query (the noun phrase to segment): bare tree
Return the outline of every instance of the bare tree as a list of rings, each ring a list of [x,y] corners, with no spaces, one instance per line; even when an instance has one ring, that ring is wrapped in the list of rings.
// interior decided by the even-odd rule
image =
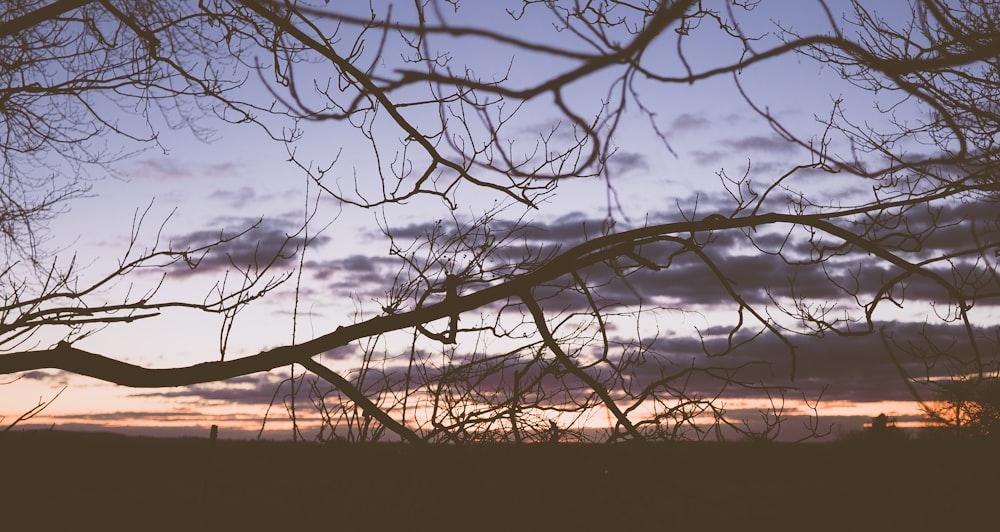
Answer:
[[[920,404],[930,421],[953,430],[955,434],[961,437],[995,437],[1000,426],[1000,394],[995,376],[982,379],[966,377],[935,381],[927,385],[937,392]]]
[[[61,159],[54,175],[112,163],[135,147],[157,143],[153,106],[163,111],[166,125],[209,135],[208,119],[254,123],[288,148],[289,157],[321,191],[345,205],[375,209],[399,269],[374,314],[248,357],[161,369],[145,368],[77,348],[71,341],[111,322],[153,318],[162,307],[181,307],[233,316],[236,309],[266,294],[291,274],[274,267],[311,242],[303,234],[250,268],[234,265],[245,281],[198,303],[156,299],[156,289],[118,301],[91,303],[100,287],[127,279],[138,267],[190,265],[253,228],[184,250],[136,241],[116,270],[89,287],[77,288],[72,263],[6,285],[0,373],[56,368],[134,387],[183,386],[300,364],[315,377],[305,389],[331,436],[367,441],[392,433],[410,442],[522,441],[703,438],[733,435],[770,439],[778,436],[786,398],[800,395],[815,414],[819,394],[796,386],[799,341],[808,337],[868,335],[880,329],[883,307],[899,307],[916,290],[962,346],[934,356],[968,356],[979,375],[989,371],[996,354],[984,351],[973,309],[996,299],[997,220],[981,213],[996,200],[994,161],[997,16],[991,2],[914,2],[907,20],[885,20],[857,0],[842,15],[820,0],[813,7],[828,17],[828,26],[808,34],[752,22],[756,2],[539,2],[528,0],[507,7],[508,24],[533,30],[514,34],[464,17],[460,2],[344,6],[270,1],[58,1],[14,3],[0,21],[5,89],[0,89],[10,179],[27,184],[35,165],[17,161]],[[752,111],[802,157],[785,168],[718,175],[727,205],[679,204],[672,215],[629,226],[617,196],[616,158],[627,112],[643,116],[667,153],[673,151],[655,104],[669,88],[731,78]],[[772,59],[794,54],[835,73],[868,95],[891,95],[871,102],[884,121],[860,121],[835,98],[808,132],[788,124],[744,90],[740,77]],[[708,308],[637,289],[693,269],[704,273],[705,286],[728,301],[730,320],[700,333],[704,355],[696,360],[673,358],[655,323],[664,315],[702,312]],[[530,216],[568,179],[604,180],[609,200],[604,224],[558,246],[534,233]],[[384,214],[386,209],[423,196],[437,197],[445,206],[474,205],[478,213],[429,225],[424,234],[410,234]],[[325,124],[345,125],[366,142],[368,153],[304,153],[298,150],[301,136]],[[766,258],[784,281],[765,286],[743,286],[727,252],[736,248]],[[358,369],[345,377],[313,358],[325,351],[358,344]],[[732,47],[721,63],[700,65],[689,52],[701,39],[721,40]],[[69,326],[69,340],[50,347],[13,343],[43,328]],[[817,301],[794,281],[799,274],[822,277],[840,297]],[[139,131],[131,131],[98,98],[143,111]],[[753,341],[778,344],[784,356],[750,360],[741,355]],[[764,403],[750,418],[734,416],[726,401],[751,395]],[[538,59],[553,67],[546,77],[524,80],[513,69]],[[606,84],[601,101],[580,101],[573,89],[581,82]],[[129,148],[92,157],[94,140],[110,135]],[[818,174],[855,193],[848,200],[813,183]],[[531,113],[543,106],[559,119],[540,128]],[[462,56],[469,49],[493,49],[501,60]],[[341,172],[365,159],[375,173]],[[885,329],[887,349],[909,346]],[[476,208],[475,193],[496,200],[495,206]],[[247,84],[260,82],[271,95],[262,100]],[[595,430],[594,416],[606,416],[606,429]],[[406,354],[382,346],[389,336]]]

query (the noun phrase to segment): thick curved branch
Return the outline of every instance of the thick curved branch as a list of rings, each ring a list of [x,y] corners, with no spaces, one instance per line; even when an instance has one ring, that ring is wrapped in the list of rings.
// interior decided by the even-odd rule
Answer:
[[[421,444],[425,443],[423,439],[413,431],[398,422],[370,400],[366,395],[349,381],[337,373],[323,365],[311,359],[304,359],[299,362],[307,369],[339,389],[367,413],[387,428],[411,443],[416,444]]]
[[[78,349],[64,342],[49,350],[16,352],[0,355],[0,375],[45,368],[59,369],[131,387],[171,387],[223,380],[305,361],[312,357],[360,339],[417,326],[472,310],[529,292],[532,288],[583,268],[634,252],[636,246],[660,240],[666,235],[734,229],[779,224],[790,224],[813,227],[843,240],[913,274],[924,276],[943,287],[960,302],[964,301],[960,293],[940,275],[909,262],[888,250],[833,223],[840,214],[802,215],[768,213],[768,214],[728,218],[715,214],[704,219],[655,225],[603,236],[575,246],[536,269],[487,288],[406,312],[378,316],[355,324],[339,327],[332,332],[300,344],[284,346],[239,359],[201,363],[186,367],[159,369],[145,368]],[[962,302],[964,319],[967,306]]]
[[[547,347],[571,374],[582,381],[598,395],[606,407],[615,417],[618,422],[635,440],[641,441],[645,439],[631,422],[626,414],[622,412],[608,392],[607,388],[578,366],[573,361],[563,350],[553,336],[546,323],[544,312],[528,290],[521,294],[521,299],[529,310],[538,331]]]
[[[93,2],[95,0],[57,0],[49,4],[15,18],[0,24],[0,38],[7,37],[15,34],[37,25],[43,22],[60,16],[68,12]]]

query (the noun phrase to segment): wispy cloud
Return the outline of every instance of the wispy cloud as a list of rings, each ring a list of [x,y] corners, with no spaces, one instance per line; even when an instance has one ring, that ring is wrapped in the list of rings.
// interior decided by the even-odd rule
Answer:
[[[221,201],[228,204],[231,208],[241,210],[246,207],[249,203],[257,198],[256,190],[252,187],[244,186],[238,188],[217,190],[209,195],[209,198]]]
[[[130,162],[122,171],[123,175],[131,179],[142,180],[180,180],[207,177],[229,177],[239,172],[242,164],[234,162],[221,162],[202,164],[171,157],[140,158]]]
[[[620,177],[639,170],[645,170],[649,168],[648,159],[646,155],[635,152],[618,151],[608,159],[608,167],[613,176]]]
[[[710,120],[704,116],[687,113],[683,113],[679,115],[670,123],[669,128],[671,133],[682,133],[705,128],[711,124]]]
[[[161,391],[157,390],[133,393],[132,397],[153,398],[183,398],[196,399],[199,404],[221,403],[244,405],[267,405],[272,399],[275,393],[288,376],[277,373],[259,373],[239,377],[215,383],[200,384],[169,389]],[[135,413],[127,413],[133,417]],[[287,381],[283,384],[287,387]]]
[[[177,236],[171,239],[171,247],[177,251],[194,249],[216,242],[221,239],[230,238],[249,228],[248,232],[240,237],[215,247],[200,255],[193,258],[197,265],[197,269],[178,268],[177,273],[192,273],[215,272],[232,268],[247,269],[260,269],[272,263],[279,266],[290,264],[306,243],[305,237],[298,232],[298,227],[290,221],[267,218],[261,220],[246,218],[224,218],[215,220],[207,224],[214,229],[204,229]],[[311,236],[309,246],[319,247],[330,241],[330,237],[323,235]]]
[[[777,153],[781,154],[794,152],[800,149],[797,145],[776,136],[758,136],[747,136],[736,139],[729,139],[722,142],[723,145],[729,148],[737,150],[759,151],[771,153]]]

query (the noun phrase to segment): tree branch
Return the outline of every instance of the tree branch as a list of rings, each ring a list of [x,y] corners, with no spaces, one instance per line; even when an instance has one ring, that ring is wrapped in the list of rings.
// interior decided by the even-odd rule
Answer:
[[[57,0],[52,3],[2,23],[0,23],[0,38],[7,37],[17,33],[48,20],[52,19],[93,2],[95,0]]]
[[[728,218],[714,214],[703,219],[650,226],[599,237],[574,247],[534,270],[514,277],[502,283],[410,311],[378,316],[355,324],[339,327],[334,331],[303,343],[280,347],[247,357],[225,361],[207,362],[184,367],[160,369],[145,368],[78,349],[64,342],[49,350],[25,351],[0,355],[0,375],[45,368],[59,369],[130,387],[171,387],[222,380],[304,361],[312,357],[359,339],[417,326],[472,310],[528,292],[532,288],[582,268],[634,252],[636,246],[657,241],[670,234],[714,231],[777,224],[795,224],[814,227],[851,243],[913,274],[924,275],[945,288],[953,297],[961,295],[942,276],[909,262],[881,247],[832,223],[837,214],[815,215],[767,214]]]

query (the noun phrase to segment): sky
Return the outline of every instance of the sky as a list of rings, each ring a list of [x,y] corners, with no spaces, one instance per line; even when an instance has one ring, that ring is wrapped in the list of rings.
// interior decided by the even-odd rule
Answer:
[[[140,249],[157,241],[185,249],[260,223],[243,238],[203,257],[197,270],[175,267],[138,272],[108,294],[153,287],[166,274],[161,294],[198,301],[222,281],[239,283],[231,268],[276,251],[310,214],[309,232],[293,238],[292,245],[314,237],[305,253],[279,262],[274,272],[291,276],[279,289],[246,308],[234,319],[223,354],[227,360],[314,337],[380,312],[379,304],[401,267],[380,227],[389,227],[400,246],[433,230],[440,219],[449,228],[454,218],[465,223],[495,205],[506,205],[493,222],[499,227],[526,219],[525,240],[546,250],[581,242],[613,219],[617,230],[731,209],[731,199],[719,174],[736,178],[749,171],[757,183],[767,183],[796,164],[809,163],[809,153],[785,141],[747,106],[731,76],[720,76],[688,86],[636,82],[654,118],[629,105],[613,138],[618,150],[610,159],[607,176],[563,180],[538,209],[526,209],[498,193],[460,185],[455,212],[434,197],[421,197],[375,209],[361,209],[325,195],[290,158],[286,146],[269,139],[259,127],[201,120],[212,132],[208,142],[183,129],[161,128],[160,145],[113,164],[113,173],[95,175],[89,197],[75,200],[51,225],[49,244],[61,262],[74,255],[85,278],[96,278],[125,253],[138,216],[144,219],[136,234]],[[214,383],[162,389],[131,389],[52,370],[30,371],[0,388],[0,416],[7,422],[66,388],[46,410],[22,426],[166,435],[204,435],[211,424],[220,425],[224,437],[291,437],[283,399],[287,394],[287,369]],[[786,433],[795,438],[811,401],[821,398],[818,409],[833,436],[862,428],[864,423],[883,411],[904,424],[919,422],[919,413],[879,333],[852,337],[800,338],[794,390],[784,398],[791,416]],[[609,284],[602,295],[628,301],[637,290],[652,307],[635,326],[642,334],[656,333],[651,345],[679,361],[703,357],[703,337],[712,348],[735,319],[731,304],[705,269],[684,258],[667,271],[635,274],[629,286]],[[755,66],[738,75],[740,86],[755,103],[805,139],[820,134],[817,118],[829,115],[834,98],[842,98],[849,116],[878,123],[886,118],[874,112],[874,98],[810,61],[790,54]],[[79,348],[149,367],[178,366],[219,359],[221,316],[170,309],[157,318],[109,326],[75,344]],[[794,294],[850,312],[820,269],[782,267],[775,258],[750,250],[734,235],[718,234],[716,245],[728,250],[721,263],[750,302],[775,310],[767,294],[784,299]],[[367,197],[380,186],[368,141],[345,123],[302,123],[303,139],[294,145],[296,158],[314,170],[336,161],[326,179],[349,191],[356,178]],[[537,55],[516,56],[472,38],[433,41],[452,54],[453,65],[473,64],[480,74],[508,72],[513,85],[526,85],[566,65]],[[933,319],[933,291],[914,284],[905,307],[876,315],[876,324],[892,323],[895,339],[928,336],[946,343],[954,328]],[[770,31],[774,20],[802,32],[829,27],[817,2],[766,0],[746,18],[748,31]],[[494,3],[468,3],[455,16],[457,22],[540,35],[560,45],[575,38],[552,31],[547,21],[513,23]],[[549,98],[529,102],[506,127],[512,140],[531,142],[558,118]],[[789,360],[778,340],[766,335],[729,357],[730,361],[774,360],[759,379],[784,383]],[[596,112],[614,89],[611,76],[599,73],[572,84],[565,98],[583,116]],[[699,71],[733,59],[732,43],[707,30],[685,45],[688,59]],[[828,175],[803,173],[794,186],[825,201],[849,202],[868,191]],[[877,276],[886,272],[853,258],[830,261],[833,277],[850,283],[850,275]],[[333,368],[350,373],[364,349],[357,345],[318,357]],[[652,48],[653,62],[668,70],[677,69],[676,51],[666,41]],[[301,397],[296,410],[310,437],[319,419],[317,410]],[[754,416],[760,404],[727,398],[730,413]],[[941,249],[968,235],[957,227],[939,235]],[[252,79],[243,90],[246,98],[268,99],[267,91]],[[320,63],[301,67],[300,76],[322,79],[328,67]],[[378,340],[386,352],[405,348],[405,336]],[[380,146],[384,168],[391,167],[399,145]],[[957,217],[984,206],[957,205],[945,215]],[[60,331],[42,331],[39,347],[59,339]],[[390,64],[399,53],[394,40],[382,54]],[[468,357],[481,340],[473,339],[457,353]],[[997,317],[994,308],[977,313],[984,323]],[[396,16],[405,17],[405,7],[396,6]],[[390,364],[382,372],[400,371]]]

